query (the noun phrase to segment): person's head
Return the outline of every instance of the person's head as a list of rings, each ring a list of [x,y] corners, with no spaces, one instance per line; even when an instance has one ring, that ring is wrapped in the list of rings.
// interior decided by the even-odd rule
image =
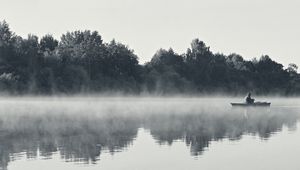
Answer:
[[[249,91],[248,96],[251,97],[251,92],[250,93]]]

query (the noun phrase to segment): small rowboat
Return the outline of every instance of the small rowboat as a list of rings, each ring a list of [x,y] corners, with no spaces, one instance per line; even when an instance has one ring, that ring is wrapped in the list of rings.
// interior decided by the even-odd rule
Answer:
[[[247,107],[257,107],[255,106],[262,107],[270,107],[271,103],[267,102],[256,102],[251,104],[249,103],[231,103],[232,106]]]

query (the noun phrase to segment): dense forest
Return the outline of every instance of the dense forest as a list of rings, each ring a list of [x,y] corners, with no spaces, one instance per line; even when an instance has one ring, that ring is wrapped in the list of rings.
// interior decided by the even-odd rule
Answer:
[[[287,68],[273,60],[267,55],[263,55],[259,59],[245,60],[238,54],[225,55],[220,53],[213,53],[206,44],[198,39],[192,40],[191,45],[184,54],[178,54],[171,49],[160,49],[155,53],[150,61],[144,64],[139,64],[138,57],[128,46],[113,40],[108,43],[103,42],[101,35],[96,31],[80,31],[68,32],[62,35],[60,40],[56,40],[53,36],[49,35],[39,38],[34,35],[30,35],[26,38],[22,38],[11,31],[6,21],[0,23],[0,92],[17,95],[22,94],[90,94],[107,92],[129,94],[215,94],[219,93],[235,95],[243,94],[249,91],[263,95],[273,94],[288,95],[300,95],[300,80],[296,64],[290,64]]]

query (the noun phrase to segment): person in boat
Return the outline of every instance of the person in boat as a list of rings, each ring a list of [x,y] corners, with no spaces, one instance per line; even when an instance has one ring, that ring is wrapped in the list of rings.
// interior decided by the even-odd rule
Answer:
[[[246,103],[249,104],[253,104],[255,99],[252,99],[251,97],[251,93],[249,92],[246,98]]]

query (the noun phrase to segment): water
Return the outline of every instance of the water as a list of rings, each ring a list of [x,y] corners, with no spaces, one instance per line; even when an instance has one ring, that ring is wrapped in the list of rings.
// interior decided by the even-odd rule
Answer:
[[[268,170],[284,169],[295,170],[300,170],[299,156],[300,152],[300,132],[297,128],[300,115],[300,99],[261,99],[272,101],[272,106],[268,108],[232,108],[228,103],[240,101],[235,98],[137,98],[132,97],[122,98],[111,97],[99,98],[95,97],[43,98],[34,97],[30,98],[0,98],[0,169],[19,170],[31,170],[35,169],[52,170],[80,169],[91,170],[97,169],[110,170],[120,169],[125,170],[163,170],[167,169],[178,170],[187,169],[191,170],[196,169],[216,170],[223,169],[238,170],[242,169],[251,170],[255,169]]]

